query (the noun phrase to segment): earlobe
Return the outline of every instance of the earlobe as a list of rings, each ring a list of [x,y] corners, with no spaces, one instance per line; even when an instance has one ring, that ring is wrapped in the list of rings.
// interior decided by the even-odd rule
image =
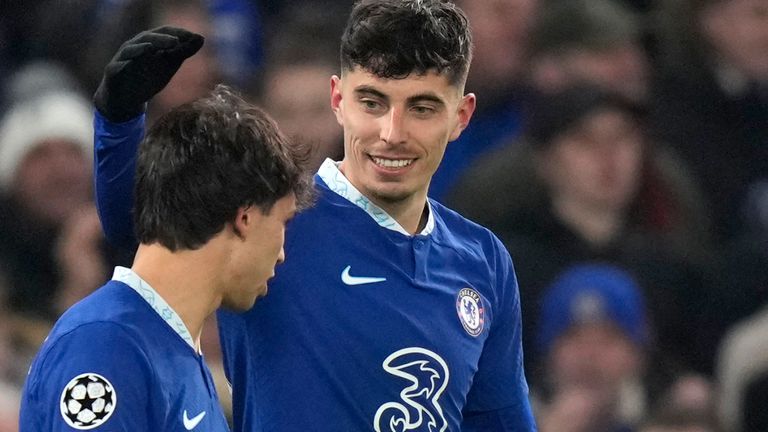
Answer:
[[[457,139],[468,125],[474,112],[476,105],[476,97],[472,92],[463,97],[458,108],[457,119],[457,123],[455,128],[451,134],[449,141],[453,141]]]
[[[338,123],[343,126],[343,116],[342,101],[341,82],[341,78],[334,74],[331,78],[331,107],[336,117]]]

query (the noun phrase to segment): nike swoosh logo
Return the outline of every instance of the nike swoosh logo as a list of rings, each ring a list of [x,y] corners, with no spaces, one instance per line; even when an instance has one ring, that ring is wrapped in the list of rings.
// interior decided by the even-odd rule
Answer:
[[[343,271],[341,275],[342,282],[347,285],[360,285],[365,284],[376,283],[386,281],[386,278],[372,277],[365,277],[351,276],[349,273],[351,266],[347,266]]]
[[[183,421],[185,429],[190,430],[194,429],[201,421],[206,414],[206,411],[203,411],[197,415],[190,419],[188,415],[186,410],[184,410],[183,415]]]

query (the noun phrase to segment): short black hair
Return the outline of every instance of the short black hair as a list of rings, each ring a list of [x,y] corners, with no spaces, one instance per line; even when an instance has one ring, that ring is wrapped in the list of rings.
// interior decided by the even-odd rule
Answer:
[[[139,150],[135,185],[134,219],[137,238],[143,244],[159,243],[170,250],[199,248],[224,228],[225,224],[233,221],[240,207],[251,205],[257,206],[267,215],[276,201],[293,193],[300,208],[310,204],[312,197],[311,180],[306,167],[309,153],[305,146],[289,142],[279,130],[276,123],[262,110],[244,100],[228,87],[219,84],[209,96],[175,108],[160,118],[150,129]]]
[[[356,3],[347,22],[341,41],[341,71],[349,71],[357,66],[381,78],[404,78],[412,73],[423,75],[431,71],[446,75],[452,85],[463,84],[466,79],[472,54],[472,41],[468,20],[463,11],[450,1],[444,0],[362,0]]]

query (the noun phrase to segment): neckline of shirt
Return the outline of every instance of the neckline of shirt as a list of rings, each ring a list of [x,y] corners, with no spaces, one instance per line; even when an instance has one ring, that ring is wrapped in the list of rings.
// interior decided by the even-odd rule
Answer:
[[[355,188],[339,169],[340,162],[336,162],[327,157],[320,167],[317,173],[330,190],[363,210],[376,222],[382,227],[391,230],[395,231],[407,236],[412,236],[395,219]],[[435,223],[431,204],[427,200],[427,210],[428,216],[426,225],[419,235],[429,235],[434,229]]]
[[[183,339],[196,353],[200,354],[200,349],[195,344],[190,332],[178,314],[162,297],[154,288],[131,269],[126,267],[116,266],[113,275],[112,280],[123,283],[138,293],[167,325]]]

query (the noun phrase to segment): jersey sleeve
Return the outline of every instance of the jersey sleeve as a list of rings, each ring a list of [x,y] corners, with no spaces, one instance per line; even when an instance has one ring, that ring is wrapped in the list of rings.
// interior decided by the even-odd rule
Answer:
[[[491,326],[490,333],[485,343],[464,411],[464,421],[461,431],[504,431],[527,432],[536,430],[528,395],[528,388],[523,367],[522,336],[519,292],[510,256],[499,240],[495,239],[495,275],[497,295],[496,311]],[[493,424],[494,428],[488,428],[488,424]]]
[[[60,432],[78,430],[109,431],[150,431],[158,420],[152,410],[152,406],[163,406],[157,399],[159,392],[152,392],[157,382],[153,370],[144,350],[122,327],[113,323],[92,323],[81,326],[53,342],[49,347],[45,346],[33,364],[24,389],[20,414],[20,432],[45,431]]]
[[[99,112],[95,110],[94,119],[94,183],[97,209],[106,238],[115,246],[129,250],[134,250],[137,245],[134,233],[132,216],[133,196],[133,188],[138,147],[144,135],[145,119],[143,115],[123,123],[113,123],[102,116]]]

